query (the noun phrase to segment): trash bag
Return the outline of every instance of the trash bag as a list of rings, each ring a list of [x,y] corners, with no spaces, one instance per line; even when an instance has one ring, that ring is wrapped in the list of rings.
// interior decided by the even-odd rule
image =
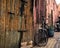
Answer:
[[[53,37],[54,35],[54,29],[51,25],[48,30],[48,35],[49,37]]]

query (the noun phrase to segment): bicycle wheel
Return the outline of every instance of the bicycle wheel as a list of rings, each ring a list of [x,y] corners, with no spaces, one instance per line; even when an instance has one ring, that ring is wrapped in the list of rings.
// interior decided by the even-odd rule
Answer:
[[[40,30],[40,31],[35,33],[35,35],[34,35],[34,41],[33,42],[35,45],[38,45],[38,46],[45,46],[47,43],[48,42],[48,37],[46,31],[45,30],[43,35],[43,30]],[[44,36],[43,36],[44,35]]]

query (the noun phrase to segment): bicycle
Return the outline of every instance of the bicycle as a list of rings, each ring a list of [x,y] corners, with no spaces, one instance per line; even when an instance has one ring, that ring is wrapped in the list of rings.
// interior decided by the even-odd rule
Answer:
[[[43,20],[41,28],[36,31],[34,35],[33,46],[38,45],[36,46],[42,47],[40,46],[45,46],[47,44],[48,40],[48,28],[47,28],[45,23],[44,20]]]

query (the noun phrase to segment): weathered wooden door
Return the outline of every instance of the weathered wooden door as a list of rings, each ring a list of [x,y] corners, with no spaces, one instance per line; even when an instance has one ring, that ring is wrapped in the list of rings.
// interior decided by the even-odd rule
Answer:
[[[19,12],[20,4],[20,0],[0,0],[0,48],[18,48],[18,45],[20,33],[16,32],[21,29],[20,26],[21,23],[19,22],[21,21],[20,18],[21,18]],[[25,33],[23,35],[23,40],[21,41],[25,41],[33,39],[32,38],[32,29],[33,31],[32,27],[33,29],[32,24],[32,16],[33,18],[31,11],[30,13],[31,0],[27,0],[28,3],[26,5],[28,6],[25,6],[24,10],[25,8],[24,13],[24,14],[26,18],[23,17],[22,20],[23,18],[22,23],[22,29],[26,29],[29,31]],[[26,20],[26,21],[25,22],[25,20]]]
[[[19,0],[0,0],[0,48],[17,48],[18,47],[19,33],[17,31],[19,27],[19,16],[18,13],[20,4],[19,6]],[[12,14],[11,15],[11,13],[12,13]]]

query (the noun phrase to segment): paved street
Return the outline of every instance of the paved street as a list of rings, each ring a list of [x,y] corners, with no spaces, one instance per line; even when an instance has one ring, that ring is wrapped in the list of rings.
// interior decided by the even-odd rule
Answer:
[[[22,48],[60,48],[60,32],[56,32],[55,31],[54,36],[55,37],[49,38],[47,45],[44,47],[40,47],[34,46],[36,47],[31,47],[32,45],[21,47]]]

